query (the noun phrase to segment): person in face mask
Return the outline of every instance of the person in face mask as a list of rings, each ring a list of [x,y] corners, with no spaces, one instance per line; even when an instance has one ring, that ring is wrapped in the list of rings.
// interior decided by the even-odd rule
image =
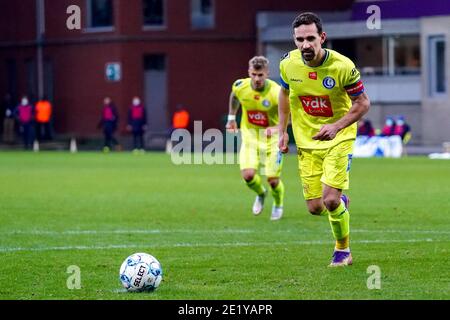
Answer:
[[[104,143],[103,152],[108,152],[112,150],[115,145],[116,149],[120,148],[119,143],[114,136],[114,134],[117,128],[119,119],[117,109],[112,101],[110,97],[104,97],[104,104],[102,109],[101,118],[98,127],[101,127],[103,129],[104,139]]]
[[[133,97],[131,106],[129,107],[128,116],[128,124],[127,129],[132,132],[133,136],[133,152],[137,153],[138,152],[144,152],[144,141],[143,137],[144,133],[147,128],[147,121],[146,110],[138,96]]]
[[[383,136],[390,136],[394,135],[394,131],[395,127],[394,119],[391,117],[386,118],[386,119],[384,127],[383,127],[380,135]]]
[[[34,122],[35,112],[34,108],[26,96],[23,96],[20,103],[16,108],[15,112],[15,116],[19,124],[19,130],[21,135],[23,139],[24,147],[27,150],[32,149],[33,145],[34,137]]]
[[[395,121],[394,135],[399,135],[404,143],[407,143],[407,140],[409,140],[408,136],[410,135],[410,127],[405,121],[404,117],[402,116],[401,116]]]

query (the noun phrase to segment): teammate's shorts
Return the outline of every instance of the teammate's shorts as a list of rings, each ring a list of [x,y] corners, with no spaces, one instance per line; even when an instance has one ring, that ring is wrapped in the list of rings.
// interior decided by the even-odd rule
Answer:
[[[239,155],[240,169],[255,169],[257,172],[260,168],[260,174],[269,177],[280,177],[282,168],[283,158],[283,154],[279,152],[278,143],[278,135],[276,134],[269,138],[263,137],[243,136]]]
[[[302,181],[304,198],[308,200],[322,197],[322,183],[337,189],[345,190],[349,188],[349,174],[352,158],[354,140],[346,140],[328,149],[298,149],[299,172]]]

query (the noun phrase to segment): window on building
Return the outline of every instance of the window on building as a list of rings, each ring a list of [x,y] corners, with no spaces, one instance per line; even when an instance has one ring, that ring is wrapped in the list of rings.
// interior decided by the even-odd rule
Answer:
[[[144,25],[147,26],[164,26],[165,23],[164,18],[164,0],[143,0],[143,15]]]
[[[88,0],[87,8],[88,18],[87,16],[88,24],[87,22],[88,28],[109,28],[113,27],[114,23],[113,14],[113,0]]]
[[[330,41],[329,47],[343,54],[351,59],[357,66],[363,75],[415,75],[420,74],[421,69],[420,62],[420,36],[387,36],[385,37],[370,37],[350,39],[337,39]]]
[[[410,74],[420,74],[420,40],[419,36],[403,36],[399,37],[394,37],[394,66],[395,74],[399,74],[403,75]]]
[[[357,66],[360,70],[361,74],[366,75],[381,75],[385,74],[385,69],[383,63],[383,46],[381,37],[370,37],[366,38],[344,39],[331,40],[329,45],[332,49],[350,58]]]
[[[431,96],[443,94],[446,92],[446,77],[445,44],[445,38],[442,34],[438,36],[429,36],[429,64],[430,70],[429,74],[430,94]]]
[[[194,29],[209,29],[214,27],[214,0],[191,0],[191,24]]]

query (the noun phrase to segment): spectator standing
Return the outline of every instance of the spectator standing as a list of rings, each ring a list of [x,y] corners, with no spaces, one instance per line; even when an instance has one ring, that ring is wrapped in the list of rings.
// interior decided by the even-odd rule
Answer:
[[[37,103],[35,107],[36,129],[37,138],[39,141],[44,140],[52,140],[51,118],[52,120],[52,105],[45,95]]]
[[[409,125],[405,122],[405,117],[401,116],[396,119],[394,130],[394,135],[399,135],[401,138],[403,143],[405,144],[410,140],[411,136],[411,129]]]
[[[391,117],[387,117],[385,123],[385,124],[383,127],[380,135],[383,136],[390,136],[394,135],[395,123],[393,118]]]
[[[129,109],[128,114],[128,124],[127,129],[131,131],[133,135],[133,152],[144,152],[144,142],[143,137],[144,133],[147,128],[147,120],[145,107],[143,106],[139,97],[133,97],[132,104]]]
[[[119,119],[117,110],[110,97],[105,97],[103,106],[102,110],[101,119],[99,123],[99,127],[103,128],[104,140],[104,144],[103,151],[108,152],[112,150],[114,146],[118,146],[118,142],[114,135],[117,128]]]
[[[178,104],[176,107],[176,111],[174,113],[172,117],[172,121],[171,128],[169,133],[169,137],[166,143],[166,153],[170,153],[172,149],[172,145],[171,136],[173,132],[174,131],[178,129],[188,129],[190,120],[190,115],[189,113],[182,104]]]
[[[172,131],[176,129],[187,129],[189,125],[190,118],[190,114],[189,113],[183,105],[179,104],[180,105],[177,105],[175,113],[173,114],[172,123]]]
[[[357,135],[360,136],[366,136],[371,137],[375,135],[375,131],[370,120],[368,119],[364,119],[358,123],[358,130]]]
[[[15,111],[15,116],[18,121],[20,134],[22,135],[25,150],[29,150],[32,149],[34,140],[34,120],[35,112],[34,108],[25,95],[21,100],[21,103],[17,107]]]

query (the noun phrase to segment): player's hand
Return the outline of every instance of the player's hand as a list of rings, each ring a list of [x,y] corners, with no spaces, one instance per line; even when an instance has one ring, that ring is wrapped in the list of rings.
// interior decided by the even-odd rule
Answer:
[[[333,140],[336,136],[339,130],[338,129],[334,124],[327,124],[323,126],[322,126],[319,132],[314,136],[311,138],[314,140],[326,141]]]
[[[279,150],[283,153],[287,153],[289,150],[288,144],[289,142],[289,137],[287,133],[285,132],[280,136],[279,141]]]
[[[278,127],[274,126],[275,127],[267,127],[264,132],[265,136],[269,138],[271,137],[277,133],[278,133]]]
[[[225,127],[227,131],[227,132],[232,133],[237,133],[238,131],[237,126],[237,122],[234,120],[232,120],[227,122]]]

